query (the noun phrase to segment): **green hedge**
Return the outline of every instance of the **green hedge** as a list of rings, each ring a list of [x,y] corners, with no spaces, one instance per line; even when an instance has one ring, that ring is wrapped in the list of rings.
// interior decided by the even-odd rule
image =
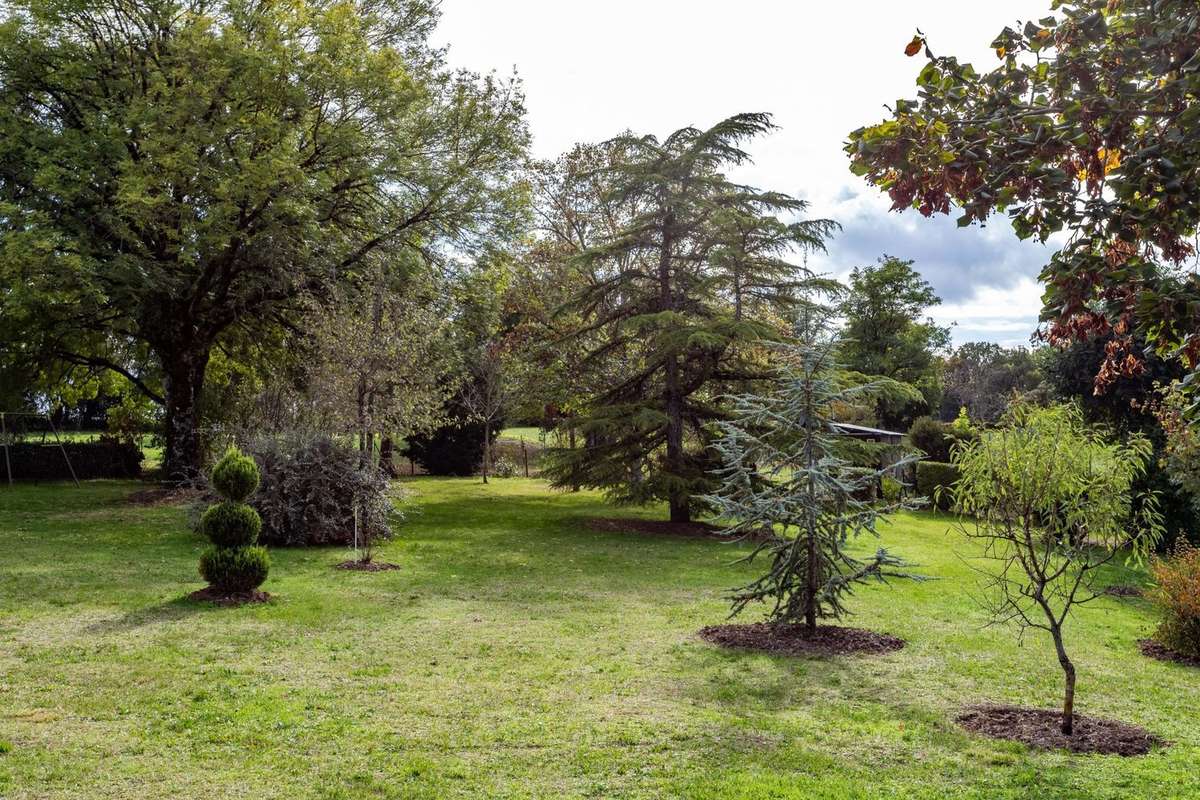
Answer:
[[[929,461],[922,461],[917,464],[916,477],[916,493],[929,499],[931,506],[943,511],[950,511],[953,501],[951,490],[952,486],[959,478],[959,470],[953,464]]]

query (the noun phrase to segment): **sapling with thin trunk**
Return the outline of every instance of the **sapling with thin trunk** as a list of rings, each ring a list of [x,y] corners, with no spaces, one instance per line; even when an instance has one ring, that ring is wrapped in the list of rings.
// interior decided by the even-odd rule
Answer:
[[[962,474],[952,490],[964,535],[982,545],[982,563],[973,565],[983,577],[983,601],[994,623],[1015,623],[1021,630],[1038,629],[1048,633],[1065,678],[1061,731],[1073,735],[1076,668],[1066,649],[1064,627],[1074,609],[1102,595],[1092,586],[1098,570],[1120,556],[1140,562],[1151,552],[1162,530],[1155,496],[1146,497],[1134,513],[1134,488],[1153,452],[1150,442],[1137,435],[1122,443],[1107,441],[1102,431],[1086,426],[1076,406],[1039,408],[1018,404],[1010,408],[997,428],[983,432],[979,440],[957,446],[952,458]]]

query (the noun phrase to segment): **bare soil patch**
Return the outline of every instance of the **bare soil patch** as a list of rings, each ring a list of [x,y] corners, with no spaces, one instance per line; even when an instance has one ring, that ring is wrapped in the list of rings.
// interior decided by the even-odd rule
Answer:
[[[904,647],[905,641],[897,637],[864,629],[838,626],[818,626],[816,633],[809,637],[801,625],[776,626],[766,623],[747,624],[727,624],[705,627],[698,633],[702,639],[726,648],[753,650],[775,654],[818,657],[863,654],[881,654],[895,651]]]
[[[1143,591],[1140,587],[1129,585],[1112,585],[1105,588],[1104,593],[1105,595],[1117,597],[1142,597]]]
[[[613,517],[587,519],[586,523],[587,527],[597,532],[616,533],[627,533],[657,536],[669,536],[687,538],[720,539],[729,540],[734,539],[724,529],[710,523],[700,522],[679,523],[666,521]]]
[[[260,590],[253,590],[246,592],[225,593],[210,586],[187,595],[189,600],[200,602],[209,602],[221,606],[232,607],[255,603],[267,603],[273,598],[267,593]]]
[[[189,487],[156,486],[136,491],[126,496],[125,501],[132,505],[152,507],[152,506],[179,505],[192,502],[204,494],[200,489]]]
[[[351,559],[335,565],[335,568],[349,571],[372,572],[379,572],[397,570],[402,568],[398,565],[387,562],[373,561],[364,561],[357,559]]]
[[[1187,666],[1200,667],[1200,658],[1184,654],[1174,650],[1152,639],[1143,639],[1138,641],[1139,648],[1143,655],[1157,660],[1176,663]]]
[[[1061,732],[1061,711],[984,704],[968,707],[955,719],[963,728],[991,738],[1018,741],[1038,749],[1048,750],[1063,749],[1077,753],[1128,756],[1145,755],[1153,746],[1166,744],[1146,730],[1138,726],[1114,720],[1076,715],[1074,721],[1074,733],[1069,736]]]

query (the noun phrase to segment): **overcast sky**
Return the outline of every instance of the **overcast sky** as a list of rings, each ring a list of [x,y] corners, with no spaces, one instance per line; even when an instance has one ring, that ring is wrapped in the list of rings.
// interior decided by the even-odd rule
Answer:
[[[952,54],[988,69],[997,62],[989,44],[1004,26],[1047,15],[1050,0],[821,0],[443,0],[438,42],[449,46],[450,63],[482,72],[516,70],[524,82],[536,156],[552,159],[578,142],[605,140],[625,129],[663,136],[684,125],[706,126],[738,112],[771,112],[781,130],[750,145],[756,163],[735,172],[736,179],[803,197],[812,203],[811,216],[833,217],[845,227],[824,256],[809,265],[837,275],[888,254],[912,259],[945,301],[934,317],[953,324],[956,343],[984,339],[1009,344],[1027,344],[1041,306],[1036,276],[1052,252],[1042,245],[1018,242],[1003,218],[984,227],[959,230],[952,219],[927,220],[913,212],[889,213],[887,200],[850,173],[842,146],[850,130],[884,118],[886,105],[901,97],[915,97],[915,77],[925,57],[906,58],[902,50],[919,27],[936,53]]]

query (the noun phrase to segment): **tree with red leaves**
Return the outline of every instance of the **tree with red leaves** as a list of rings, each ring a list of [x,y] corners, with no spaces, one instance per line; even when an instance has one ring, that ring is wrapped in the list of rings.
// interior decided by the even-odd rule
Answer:
[[[960,227],[987,220],[994,213],[1006,213],[1019,237],[1045,240],[1064,228],[1071,238],[1043,270],[1045,335],[1053,344],[1110,334],[1114,342],[1096,379],[1096,390],[1141,370],[1143,353],[1133,344],[1138,333],[1156,353],[1181,359],[1194,380],[1200,360],[1200,279],[1195,272],[1195,240],[1200,224],[1200,8],[1193,0],[1075,0],[1055,3],[1052,16],[1004,31],[992,42],[1000,65],[984,73],[952,57],[934,56],[922,34],[905,49],[912,56],[923,50],[928,61],[917,79],[918,99],[897,101],[889,120],[852,132],[847,148],[854,172],[888,193],[896,210],[915,208],[926,216],[960,210]]]

